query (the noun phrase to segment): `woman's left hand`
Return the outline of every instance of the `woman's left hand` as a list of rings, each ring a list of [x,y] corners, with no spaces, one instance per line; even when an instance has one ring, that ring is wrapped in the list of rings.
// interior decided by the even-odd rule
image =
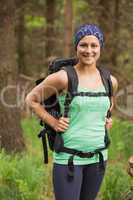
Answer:
[[[112,127],[113,122],[112,118],[106,118],[105,125],[107,129],[113,128]]]

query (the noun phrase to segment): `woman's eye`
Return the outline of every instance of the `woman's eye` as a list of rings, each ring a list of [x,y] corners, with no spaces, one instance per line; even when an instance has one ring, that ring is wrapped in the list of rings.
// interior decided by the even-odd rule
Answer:
[[[83,43],[84,44],[80,44],[81,47],[86,47],[87,45]]]
[[[94,48],[98,47],[98,45],[96,44],[91,44],[91,47]]]

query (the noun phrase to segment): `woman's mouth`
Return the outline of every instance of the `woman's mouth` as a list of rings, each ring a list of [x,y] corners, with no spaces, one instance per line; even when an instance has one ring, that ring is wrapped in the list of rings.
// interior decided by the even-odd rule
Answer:
[[[95,57],[94,56],[90,56],[84,55],[82,56],[87,59],[91,59]]]

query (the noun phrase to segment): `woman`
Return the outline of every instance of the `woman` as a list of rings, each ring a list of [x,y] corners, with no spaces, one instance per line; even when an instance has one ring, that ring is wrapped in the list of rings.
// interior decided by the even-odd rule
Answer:
[[[59,99],[61,107],[63,106],[65,94],[66,94],[68,86],[68,79],[66,71],[62,69],[62,70],[48,76],[42,83],[37,86],[27,95],[26,102],[44,122],[51,126],[56,132],[62,132],[65,146],[80,150],[86,152],[92,151],[104,145],[105,125],[108,130],[112,125],[112,118],[107,119],[106,116],[108,110],[110,106],[110,102],[108,96],[98,97],[87,97],[82,98],[78,96],[73,99],[70,108],[70,114],[69,118],[61,117],[59,120],[47,113],[40,103],[42,100],[42,92],[44,95],[45,100],[56,92],[59,92]],[[74,157],[74,178],[70,183],[66,177],[67,173],[68,153],[54,153],[53,179],[54,191],[56,200],[94,200],[96,197],[101,185],[104,175],[104,170],[99,168],[99,160],[97,155],[95,155],[91,158],[81,158],[77,156]],[[75,43],[76,55],[78,59],[78,63],[74,66],[78,79],[78,92],[106,92],[97,66],[97,62],[100,56],[101,49],[104,43],[103,34],[97,25],[88,24],[80,27],[75,34]],[[116,93],[118,85],[116,78],[112,76],[111,77],[114,95]],[[107,159],[107,150],[104,150],[103,153],[105,164]]]

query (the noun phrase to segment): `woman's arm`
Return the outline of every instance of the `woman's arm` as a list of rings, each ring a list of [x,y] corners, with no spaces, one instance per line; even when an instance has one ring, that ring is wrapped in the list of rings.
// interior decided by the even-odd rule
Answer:
[[[61,118],[58,120],[48,113],[41,104],[44,100],[48,98],[54,94],[59,95],[59,91],[61,91],[67,88],[68,81],[66,72],[62,70],[60,70],[60,71],[50,75],[47,78],[34,88],[32,90],[26,97],[26,103],[42,120],[43,121],[52,127],[54,130],[59,131],[64,131],[64,129],[68,128],[68,119],[66,118]]]
[[[110,110],[112,111],[113,108],[115,103],[115,96],[117,92],[118,88],[118,83],[117,79],[113,76],[111,74],[111,78],[113,89],[113,97],[112,95],[111,100],[112,104]],[[106,128],[109,129],[112,127],[112,118],[110,117],[111,118],[107,118],[106,121]]]
[[[118,83],[117,79],[113,76],[111,74],[111,79],[113,87],[113,96],[115,97],[116,94],[118,89]]]

